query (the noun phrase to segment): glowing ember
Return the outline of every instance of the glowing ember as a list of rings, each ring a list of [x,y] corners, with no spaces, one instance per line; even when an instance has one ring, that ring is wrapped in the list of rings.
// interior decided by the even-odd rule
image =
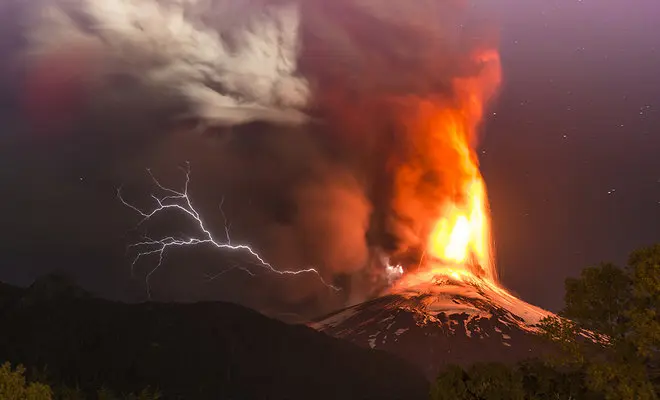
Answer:
[[[453,82],[456,98],[451,100],[417,99],[407,100],[414,104],[414,112],[408,118],[407,124],[415,149],[416,160],[405,165],[396,172],[395,183],[397,191],[396,208],[409,220],[414,221],[414,236],[420,238],[417,247],[423,248],[424,254],[417,269],[405,274],[394,287],[409,287],[424,281],[429,282],[440,276],[456,280],[497,284],[497,275],[493,260],[493,251],[486,186],[480,173],[475,148],[477,127],[482,118],[485,104],[493,95],[500,81],[500,64],[497,52],[488,51],[475,55],[474,61],[481,67],[481,73],[475,78],[460,78]]]

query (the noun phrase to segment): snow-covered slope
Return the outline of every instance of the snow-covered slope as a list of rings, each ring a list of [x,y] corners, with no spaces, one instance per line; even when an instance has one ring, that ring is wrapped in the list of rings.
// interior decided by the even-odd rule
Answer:
[[[536,334],[536,325],[542,318],[552,314],[519,299],[497,286],[480,280],[470,281],[441,278],[432,283],[421,284],[398,290],[394,293],[331,314],[311,324],[314,328],[336,337],[345,339],[363,346],[380,349],[396,354],[421,368],[429,378],[434,377],[442,366],[448,363],[469,364],[474,362],[495,361],[512,362],[539,354],[546,346]]]

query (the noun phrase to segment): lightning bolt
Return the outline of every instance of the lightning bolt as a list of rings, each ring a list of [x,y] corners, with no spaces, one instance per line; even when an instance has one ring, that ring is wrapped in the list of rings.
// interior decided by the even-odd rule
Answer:
[[[197,229],[197,236],[182,238],[171,236],[156,238],[145,237],[144,240],[131,244],[128,248],[134,248],[138,252],[131,264],[131,272],[142,258],[149,256],[158,256],[157,265],[147,273],[146,278],[147,295],[151,299],[150,279],[163,264],[166,251],[174,247],[184,247],[204,245],[212,246],[221,251],[228,251],[241,252],[251,259],[251,264],[265,269],[269,272],[279,275],[286,276],[305,274],[315,274],[322,284],[335,291],[340,291],[341,289],[326,282],[319,271],[314,268],[308,268],[296,270],[281,270],[276,268],[268,262],[255,250],[251,246],[244,244],[233,244],[230,235],[230,225],[223,209],[224,196],[220,203],[219,208],[224,220],[225,241],[220,241],[215,238],[204,222],[199,212],[194,208],[189,193],[189,187],[191,171],[189,162],[186,168],[181,168],[185,174],[185,184],[182,192],[165,186],[154,176],[151,170],[147,169],[149,175],[156,186],[163,193],[160,197],[152,193],[150,197],[155,203],[155,207],[149,210],[144,210],[126,201],[122,194],[121,187],[117,191],[117,196],[124,205],[142,216],[142,220],[138,223],[138,227],[157,215],[167,212],[178,212],[189,218],[195,225]],[[245,272],[251,276],[256,276],[253,271],[234,262],[229,268],[217,274],[207,276],[209,281],[214,280],[231,271],[238,270]]]

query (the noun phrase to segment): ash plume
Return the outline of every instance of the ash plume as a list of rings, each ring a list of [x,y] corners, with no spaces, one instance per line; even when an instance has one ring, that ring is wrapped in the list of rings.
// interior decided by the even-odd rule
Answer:
[[[311,0],[303,3],[303,50],[300,67],[314,77],[316,106],[351,150],[358,170],[364,174],[367,190],[374,208],[368,235],[371,246],[393,256],[410,266],[419,261],[430,224],[438,218],[438,205],[460,196],[459,184],[466,179],[460,165],[462,156],[453,145],[453,126],[472,151],[478,143],[478,125],[483,113],[483,106],[495,93],[500,82],[499,56],[496,49],[498,34],[475,4],[465,1],[423,1],[388,3],[366,0],[342,0],[330,2]],[[381,277],[384,265],[377,263]]]
[[[79,63],[93,64],[84,79],[93,96],[127,95],[115,92],[117,76],[153,95],[152,100],[164,96],[174,103],[179,103],[184,107],[181,111],[212,124],[231,125],[258,120],[266,120],[279,123],[300,123],[306,118],[300,111],[310,98],[307,81],[296,73],[299,16],[298,7],[294,2],[174,0],[170,1],[144,0],[139,1],[117,0],[45,0],[33,5],[36,9],[30,20],[28,57],[38,60],[68,50],[71,64]]]
[[[209,198],[206,210],[212,214],[221,196],[229,193],[228,207],[247,237],[263,248],[274,264],[299,266],[314,264],[329,281],[346,289],[331,296],[309,282],[273,282],[246,301],[262,308],[276,308],[279,302],[304,314],[317,313],[373,296],[389,284],[381,260],[411,244],[409,214],[398,205],[394,174],[417,157],[420,143],[411,133],[405,117],[415,110],[410,101],[454,106],[461,100],[454,83],[458,79],[477,79],[484,74],[484,63],[474,58],[474,50],[494,48],[496,35],[471,3],[459,0],[413,0],[405,2],[360,0],[41,0],[30,5],[25,22],[26,44],[19,59],[26,71],[22,102],[29,118],[49,130],[78,131],[76,138],[98,155],[112,152],[105,158],[128,169],[127,157],[146,153],[153,169],[191,159],[193,182],[199,197]],[[445,178],[434,166],[426,166],[428,176],[411,189],[433,188],[423,202],[435,201]],[[218,126],[222,140],[201,136],[176,124],[191,119],[203,132]],[[48,93],[55,86],[58,96]]]

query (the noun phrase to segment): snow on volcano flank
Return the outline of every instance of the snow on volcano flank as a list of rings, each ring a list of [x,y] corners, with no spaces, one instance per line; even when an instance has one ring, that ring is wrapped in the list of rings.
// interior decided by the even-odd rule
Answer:
[[[438,275],[433,281],[396,289],[390,293],[376,299],[344,309],[314,322],[311,326],[332,336],[348,340],[361,346],[384,350],[400,356],[419,368],[432,380],[443,366],[449,363],[467,364],[490,361],[511,362],[537,355],[547,347],[536,334],[536,324],[550,313],[520,300],[495,284],[479,279],[456,279]]]

